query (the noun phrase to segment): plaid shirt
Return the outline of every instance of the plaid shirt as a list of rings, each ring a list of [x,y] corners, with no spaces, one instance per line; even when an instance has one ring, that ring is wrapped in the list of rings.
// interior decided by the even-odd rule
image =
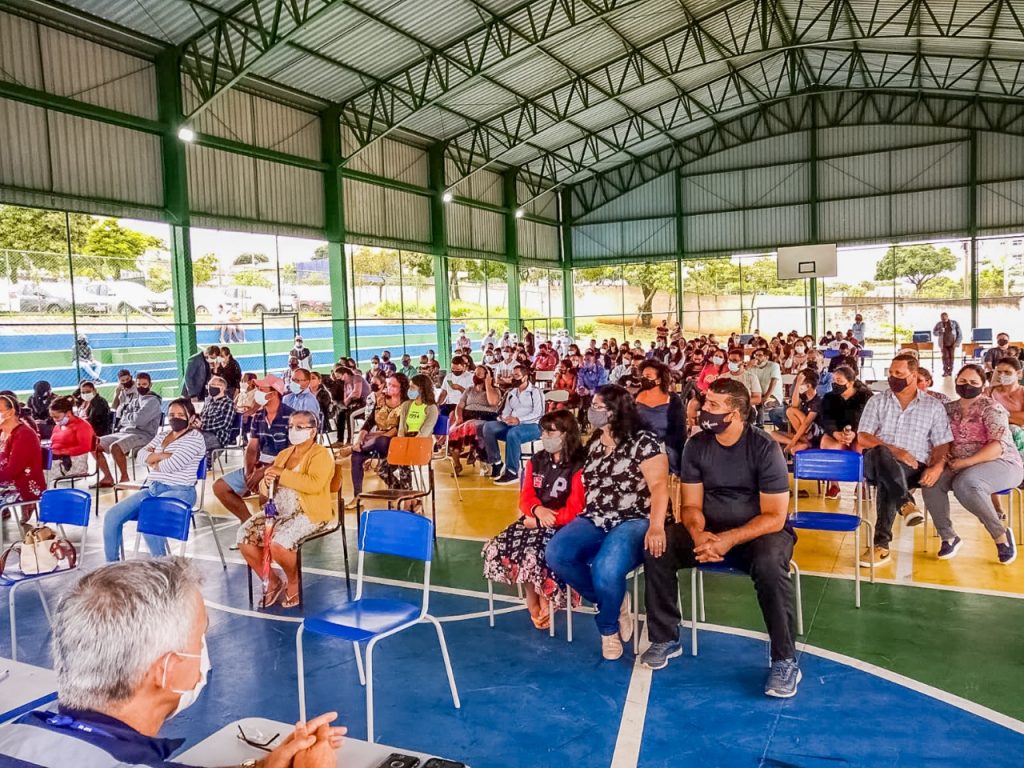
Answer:
[[[202,431],[214,434],[222,446],[228,445],[231,431],[236,417],[233,401],[229,397],[211,398],[205,400],[201,415]]]
[[[868,399],[858,426],[858,431],[875,435],[881,442],[908,450],[920,463],[927,463],[932,448],[952,442],[953,437],[943,403],[919,391],[904,411],[894,393],[889,391],[880,393]]]

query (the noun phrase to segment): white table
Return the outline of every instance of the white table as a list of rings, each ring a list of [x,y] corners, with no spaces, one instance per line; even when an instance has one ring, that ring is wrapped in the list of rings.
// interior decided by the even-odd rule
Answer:
[[[57,683],[56,673],[52,670],[8,659],[0,659],[0,677],[6,672],[7,676],[0,682],[0,723],[12,720],[24,713],[42,707],[56,699]]]
[[[240,725],[250,739],[259,731],[265,739],[278,733],[280,737],[269,746],[276,747],[294,729],[294,725],[261,718],[245,718],[226,726],[182,754],[174,757],[174,761],[203,768],[213,768],[226,765],[236,765],[248,759],[264,757],[267,753],[246,744],[238,738]],[[338,753],[338,765],[347,768],[377,768],[383,760],[393,753],[413,755],[425,762],[430,756],[420,753],[345,737],[342,748]]]

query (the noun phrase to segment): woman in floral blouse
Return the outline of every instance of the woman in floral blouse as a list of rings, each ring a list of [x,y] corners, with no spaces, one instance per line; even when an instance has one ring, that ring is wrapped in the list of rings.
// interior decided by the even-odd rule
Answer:
[[[933,486],[922,488],[926,506],[931,514],[942,541],[938,555],[939,559],[949,559],[955,556],[962,543],[951,523],[948,494],[950,489],[961,504],[981,521],[996,543],[998,562],[1007,565],[1016,559],[1016,548],[1012,532],[1003,522],[992,503],[991,494],[1018,486],[1024,477],[1024,465],[1012,439],[1007,411],[989,396],[982,394],[985,384],[985,374],[980,365],[970,364],[963,367],[957,375],[955,387],[960,399],[945,405],[953,435],[945,470]]]
[[[596,431],[589,445],[582,475],[587,496],[582,514],[557,532],[548,544],[546,558],[549,566],[557,575],[598,608],[596,622],[602,638],[602,655],[609,660],[619,659],[623,651],[622,643],[630,639],[634,630],[626,586],[626,576],[642,563],[644,539],[653,507],[664,513],[668,504],[668,459],[663,447],[652,432],[647,431],[627,390],[617,385],[606,385],[597,390],[587,418]]]

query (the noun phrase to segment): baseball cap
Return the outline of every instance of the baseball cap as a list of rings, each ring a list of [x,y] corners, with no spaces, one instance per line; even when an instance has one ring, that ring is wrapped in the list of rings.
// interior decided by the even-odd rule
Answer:
[[[263,387],[275,389],[279,394],[283,395],[285,391],[285,387],[283,379],[275,375],[269,375],[261,379],[257,379],[253,384],[258,388]]]

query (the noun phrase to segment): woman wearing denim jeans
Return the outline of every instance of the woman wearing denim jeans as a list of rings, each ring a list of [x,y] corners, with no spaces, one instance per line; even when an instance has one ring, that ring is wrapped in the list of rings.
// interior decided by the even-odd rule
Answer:
[[[591,439],[583,472],[586,500],[583,513],[556,533],[546,549],[547,564],[560,578],[597,606],[596,622],[602,638],[602,656],[610,661],[621,658],[624,643],[630,639],[634,630],[626,586],[626,576],[643,562],[644,539],[653,507],[664,514],[668,506],[668,459],[663,447],[654,434],[644,428],[631,395],[619,385],[605,385],[598,390],[588,414],[589,423],[597,430]]]
[[[183,398],[172,401],[168,409],[167,426],[160,429],[152,441],[141,450],[149,470],[147,480],[141,489],[111,507],[103,517],[103,531],[105,555],[108,562],[120,559],[123,536],[123,527],[126,522],[137,519],[142,502],[149,497],[169,497],[183,501],[191,506],[195,505],[197,472],[199,464],[206,454],[206,445],[201,432],[193,426],[195,411],[190,400]],[[152,555],[161,556],[167,554],[165,537],[146,535],[145,540]]]

